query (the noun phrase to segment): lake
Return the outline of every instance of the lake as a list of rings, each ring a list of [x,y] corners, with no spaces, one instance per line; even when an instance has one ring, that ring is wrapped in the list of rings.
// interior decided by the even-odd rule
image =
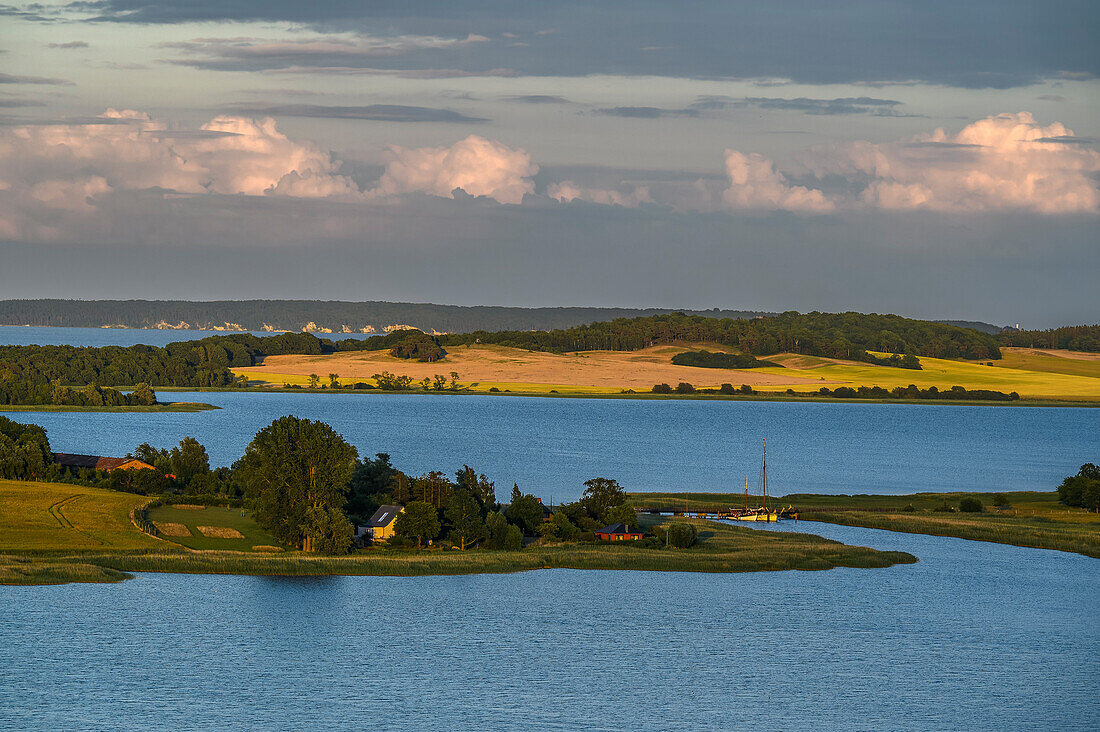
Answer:
[[[348,577],[298,579],[187,575],[144,575],[120,585],[0,588],[5,617],[0,627],[0,728],[345,729],[371,726],[413,729],[555,729],[1090,730],[1100,726],[1098,621],[1100,562],[1085,557],[1057,552],[802,522],[785,526],[853,543],[912,552],[921,563],[874,570],[760,573],[738,575],[547,570],[510,575],[408,578]]]
[[[548,570],[510,575],[408,578],[269,578],[146,574],[120,585],[0,588],[0,728],[339,729],[367,726],[418,729],[823,729],[827,730],[1096,729],[1100,724],[1096,681],[1100,676],[1100,562],[1080,555],[804,522],[779,525],[778,529],[809,531],[849,543],[910,552],[922,561],[884,569],[725,575]],[[1049,490],[1083,462],[1100,460],[1100,409],[806,403],[600,400],[441,395],[204,392],[163,394],[166,399],[213,402],[223,409],[198,413],[11,413],[9,417],[46,426],[54,450],[123,455],[142,441],[166,447],[191,434],[206,444],[215,465],[233,462],[256,431],[286,413],[329,422],[367,455],[384,450],[405,471],[454,470],[466,462],[495,481],[502,499],[513,484],[554,501],[576,499],[588,477],[614,477],[630,490],[742,490],[746,476],[758,492],[761,438],[767,437],[771,492],[896,493],[926,490]],[[74,340],[140,335],[147,342],[178,340],[179,332],[75,329]]]
[[[352,393],[163,392],[161,399],[210,402],[222,409],[195,413],[9,413],[8,417],[45,426],[55,451],[122,456],[143,442],[167,448],[190,434],[207,446],[213,465],[228,465],[239,457],[255,432],[287,413],[329,423],[367,456],[387,451],[398,468],[417,474],[438,469],[452,474],[465,463],[497,482],[498,496],[505,498],[514,483],[546,500],[575,500],[583,490],[583,482],[596,476],[615,478],[629,490],[742,491],[747,477],[751,492],[760,492],[761,438],[767,438],[769,493],[898,493],[963,490],[985,491],[1050,490],[1085,462],[1100,462],[1100,409],[781,402],[538,398],[501,396]]]
[[[160,346],[175,342],[199,339],[211,336],[232,334],[224,331],[154,329],[91,328],[73,327],[46,327],[0,326],[0,345],[21,345],[126,346],[141,344]],[[369,336],[362,334],[319,334],[320,338],[339,339],[353,337],[365,338]],[[252,332],[258,336],[270,336],[274,333]]]

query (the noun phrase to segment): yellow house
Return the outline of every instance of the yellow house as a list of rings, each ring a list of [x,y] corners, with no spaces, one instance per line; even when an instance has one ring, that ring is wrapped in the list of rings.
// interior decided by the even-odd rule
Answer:
[[[404,508],[400,506],[390,505],[383,505],[378,508],[369,521],[366,527],[370,534],[374,542],[384,542],[394,535],[394,526],[397,515],[403,512]]]

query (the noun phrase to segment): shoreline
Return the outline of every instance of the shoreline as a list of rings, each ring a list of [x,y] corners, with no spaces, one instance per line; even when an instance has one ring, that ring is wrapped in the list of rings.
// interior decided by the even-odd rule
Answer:
[[[958,406],[1100,408],[1100,401],[1044,399],[1022,399],[1012,401],[986,400],[907,399],[851,399],[814,396],[791,396],[784,394],[731,395],[727,394],[655,394],[646,392],[624,393],[555,392],[531,391],[506,391],[492,392],[481,390],[436,391],[402,390],[301,389],[277,387],[155,387],[156,392],[196,392],[315,394],[354,396],[463,396],[592,399],[616,399],[666,401],[670,400],[768,402],[845,404],[864,404]]]
[[[605,543],[534,543],[515,551],[476,549],[369,549],[343,556],[323,556],[296,551],[248,552],[218,550],[192,550],[168,546],[123,550],[7,549],[0,552],[0,585],[62,584],[69,582],[116,582],[128,579],[136,572],[262,576],[391,576],[402,577],[512,573],[545,569],[726,573],[799,570],[824,570],[842,567],[874,569],[918,562],[912,554],[849,545],[812,534],[764,531],[743,527],[719,525],[703,520],[689,520],[699,528],[699,543],[687,549],[633,545],[627,542]]]
[[[1062,551],[1100,559],[1100,514],[1060,505],[1054,492],[1004,491],[1011,506],[1001,509],[992,508],[994,492],[973,492],[835,495],[829,494],[793,494],[773,498],[775,505],[792,505],[797,512],[799,520],[924,535],[956,538],[1030,548]],[[687,494],[647,493],[628,493],[628,502],[636,507],[718,513],[746,500],[744,494],[691,493]],[[983,511],[973,513],[959,512],[955,507],[962,498],[976,498],[983,503]],[[757,503],[760,496],[750,496],[750,502]],[[943,505],[950,505],[953,510],[943,511]]]
[[[218,410],[222,407],[200,402],[167,402],[154,405],[142,406],[106,406],[102,407],[65,405],[0,405],[0,413],[7,412],[148,412],[196,412]]]

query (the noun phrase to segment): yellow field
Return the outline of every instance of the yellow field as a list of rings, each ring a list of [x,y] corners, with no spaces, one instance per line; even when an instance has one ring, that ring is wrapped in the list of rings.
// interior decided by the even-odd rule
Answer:
[[[889,388],[914,384],[923,389],[933,385],[942,390],[956,385],[971,389],[988,389],[1006,392],[1016,391],[1025,399],[1068,399],[1086,401],[1100,401],[1100,377],[1067,374],[1019,368],[992,367],[980,362],[969,362],[921,357],[922,370],[910,370],[864,364],[831,362],[826,359],[814,359],[821,364],[798,369],[801,375],[816,375],[820,386],[879,386]],[[758,369],[775,375],[792,369]],[[767,390],[772,387],[763,386],[760,390]]]
[[[325,382],[329,373],[336,373],[345,381],[369,381],[371,376],[384,370],[418,380],[456,371],[464,384],[478,382],[480,391],[492,387],[515,391],[547,391],[556,388],[577,392],[577,387],[590,387],[593,393],[617,392],[623,389],[648,390],[656,383],[676,384],[684,380],[698,386],[716,386],[732,377],[752,385],[805,383],[810,381],[788,373],[780,377],[754,371],[733,372],[672,365],[671,357],[686,348],[662,346],[632,352],[594,351],[565,354],[554,354],[490,345],[469,345],[449,348],[446,359],[435,363],[411,362],[389,356],[387,351],[348,352],[322,356],[290,355],[267,357],[260,366],[235,369],[235,373],[277,385],[284,383],[308,384],[308,374],[317,373]]]
[[[129,519],[130,511],[150,500],[143,496],[72,485],[0,480],[0,551],[53,550],[95,550],[163,548],[163,543],[139,531]]]
[[[389,356],[386,351],[352,352],[321,356],[269,356],[261,365],[233,370],[259,385],[308,384],[308,374],[317,373],[325,383],[329,373],[337,373],[342,381],[370,381],[373,374],[384,370],[419,379],[458,371],[462,385],[477,391],[498,390],[529,393],[608,394],[628,389],[647,393],[654,384],[688,382],[699,388],[715,388],[725,381],[736,386],[747,384],[763,392],[814,391],[823,386],[880,386],[888,389],[911,384],[944,390],[954,386],[1019,393],[1025,399],[1100,401],[1100,359],[1093,354],[1070,354],[1066,352],[1034,352],[1030,349],[1005,349],[1005,358],[988,366],[983,363],[921,357],[922,371],[792,354],[781,354],[765,357],[784,366],[744,370],[710,369],[672,365],[671,356],[688,349],[680,346],[660,346],[633,352],[597,351],[563,354],[539,353],[499,346],[475,345],[452,348],[444,360],[436,363],[412,363]]]

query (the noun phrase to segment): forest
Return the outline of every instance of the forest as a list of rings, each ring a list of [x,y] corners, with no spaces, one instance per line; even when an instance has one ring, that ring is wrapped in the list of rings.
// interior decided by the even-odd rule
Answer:
[[[244,386],[247,382],[233,375],[230,368],[256,365],[264,356],[286,354],[324,354],[347,351],[387,349],[399,357],[434,361],[445,355],[445,346],[484,343],[551,352],[594,350],[632,351],[660,344],[711,342],[756,355],[784,352],[848,359],[908,368],[920,368],[914,354],[945,358],[996,359],[1001,356],[995,336],[969,329],[889,315],[847,313],[790,313],[748,320],[707,317],[680,313],[607,321],[563,330],[479,332],[462,335],[427,335],[412,328],[361,339],[330,340],[307,333],[286,333],[262,337],[247,333],[220,335],[158,347],[148,345],[91,347],[57,346],[0,346],[0,371],[34,384],[124,386],[145,383],[155,386],[194,387]],[[893,354],[886,357],[875,356],[871,351]]]
[[[660,344],[709,342],[736,348],[746,354],[763,355],[784,352],[872,362],[870,351],[947,358],[1000,359],[1000,352],[996,338],[989,334],[945,324],[904,318],[900,316],[853,313],[787,312],[779,315],[746,320],[713,318],[677,313],[630,319],[621,319],[554,331],[507,331],[495,333],[482,332],[441,336],[442,346],[481,342],[540,351],[561,352],[595,350],[633,351]]]
[[[999,339],[1002,345],[1013,347],[1057,349],[1062,349],[1095,353],[1100,351],[1100,324],[1095,325],[1086,325],[1068,326],[1046,330],[1006,331],[1000,334]]]
[[[380,453],[373,458],[360,458],[355,448],[325,423],[285,415],[258,432],[233,466],[212,468],[205,447],[191,436],[169,449],[142,444],[127,456],[153,465],[153,470],[62,470],[54,462],[46,431],[37,425],[18,423],[0,416],[0,478],[66,482],[159,497],[166,502],[181,496],[191,505],[245,505],[256,522],[290,548],[306,546],[325,554],[344,554],[355,548],[353,524],[365,524],[380,505],[402,505],[390,546],[422,546],[438,540],[456,548],[521,549],[526,537],[595,542],[595,529],[619,521],[636,528],[638,515],[627,503],[625,491],[614,479],[594,478],[586,481],[582,499],[551,509],[513,484],[507,504],[499,503],[494,482],[465,464],[452,477],[441,471],[410,475],[392,465],[388,454]]]
[[[267,329],[301,331],[311,326],[318,331],[368,333],[382,333],[396,325],[414,326],[427,332],[458,332],[510,330],[547,330],[624,317],[632,317],[674,312],[670,309],[648,308],[571,307],[526,308],[522,307],[468,306],[373,301],[357,302],[303,300],[177,301],[111,300],[85,301],[53,299],[30,300],[0,300],[0,325],[153,328],[184,325],[191,329],[210,329],[231,326],[241,330],[260,331]],[[722,310],[716,309],[694,312],[712,317],[749,318],[767,314],[759,311]]]

